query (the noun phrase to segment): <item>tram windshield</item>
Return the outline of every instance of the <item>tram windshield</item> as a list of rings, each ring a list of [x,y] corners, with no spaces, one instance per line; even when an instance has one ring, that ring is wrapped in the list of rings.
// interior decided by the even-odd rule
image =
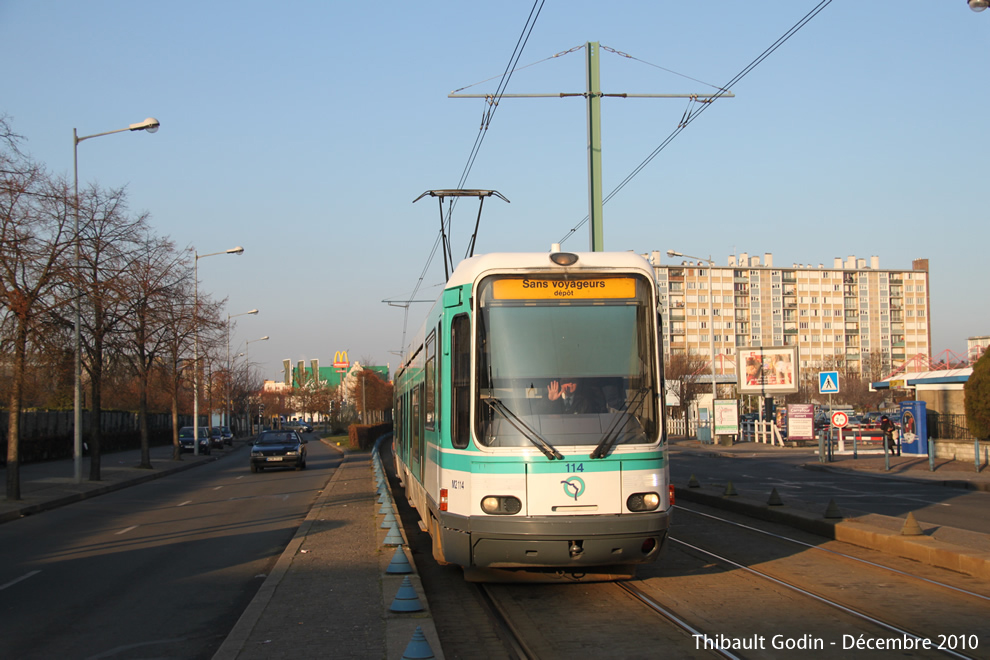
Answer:
[[[492,276],[482,281],[478,289],[477,343],[477,367],[476,438],[487,447],[516,447],[534,445],[550,457],[562,446],[610,447],[617,444],[653,444],[659,439],[656,405],[656,315],[650,310],[654,287],[646,278],[627,274],[619,276]]]

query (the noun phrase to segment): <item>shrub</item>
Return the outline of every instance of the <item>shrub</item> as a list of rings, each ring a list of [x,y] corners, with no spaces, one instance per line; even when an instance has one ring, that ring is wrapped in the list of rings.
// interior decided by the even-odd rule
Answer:
[[[973,372],[964,386],[964,404],[968,427],[973,436],[980,439],[990,438],[990,350],[987,350],[973,367]]]

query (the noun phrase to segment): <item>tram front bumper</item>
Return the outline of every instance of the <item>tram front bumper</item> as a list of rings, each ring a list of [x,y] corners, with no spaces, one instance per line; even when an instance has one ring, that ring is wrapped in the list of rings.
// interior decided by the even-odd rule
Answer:
[[[609,565],[647,563],[657,560],[667,536],[669,517],[666,511],[653,514],[591,517],[579,516],[528,518],[489,518],[471,517],[468,530],[444,529],[445,536],[469,537],[470,559],[463,564],[486,568],[553,567],[576,568]],[[457,545],[455,541],[445,546],[451,548]]]

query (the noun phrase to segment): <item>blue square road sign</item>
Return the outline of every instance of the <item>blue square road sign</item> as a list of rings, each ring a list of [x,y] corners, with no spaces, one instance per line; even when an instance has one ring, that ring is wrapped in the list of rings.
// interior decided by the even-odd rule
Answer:
[[[819,392],[822,394],[831,394],[839,392],[839,375],[837,371],[830,371],[826,372],[819,372]]]

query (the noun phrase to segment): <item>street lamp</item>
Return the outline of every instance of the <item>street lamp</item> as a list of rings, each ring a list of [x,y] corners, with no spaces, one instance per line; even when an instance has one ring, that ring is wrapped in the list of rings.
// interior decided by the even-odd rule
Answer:
[[[264,336],[254,340],[249,340],[245,342],[245,357],[246,369],[248,382],[250,382],[250,369],[249,348],[249,344],[260,341],[265,341],[269,340],[269,336]],[[248,410],[250,421],[250,432],[253,436],[253,418]]]
[[[82,482],[82,398],[81,393],[82,371],[81,346],[81,288],[77,279],[75,295],[74,349],[74,443],[73,447],[74,463],[74,478],[77,483]],[[73,128],[74,206],[74,271],[77,278],[79,277],[81,256],[79,226],[78,158],[78,144],[84,140],[126,131],[145,131],[149,133],[155,133],[160,126],[160,122],[152,117],[141,122],[130,125],[126,128],[80,137],[77,133],[77,129]]]
[[[710,340],[711,362],[712,392],[712,414],[710,419],[711,441],[714,445],[715,440],[714,425],[714,409],[717,396],[715,364],[716,359],[714,334],[715,330],[714,307],[714,296],[712,286],[712,270],[714,266],[714,262],[711,258],[705,259],[688,255],[672,250],[668,250],[667,255],[671,257],[681,257],[708,263],[708,285],[710,317]]]
[[[226,400],[224,408],[225,416],[224,426],[230,427],[230,417],[231,413],[230,398],[231,365],[230,346],[230,330],[231,326],[230,322],[232,318],[244,315],[258,315],[259,309],[254,309],[247,312],[233,315],[228,313],[227,318],[227,361]]]
[[[194,251],[194,311],[193,318],[194,340],[194,362],[196,366],[194,373],[194,454],[199,455],[199,437],[198,430],[199,426],[198,411],[199,377],[198,332],[198,259],[224,254],[243,254],[244,248],[239,246],[224,251],[200,255]]]
[[[972,11],[977,12],[982,12],[990,6],[990,0],[968,0],[968,5]]]

